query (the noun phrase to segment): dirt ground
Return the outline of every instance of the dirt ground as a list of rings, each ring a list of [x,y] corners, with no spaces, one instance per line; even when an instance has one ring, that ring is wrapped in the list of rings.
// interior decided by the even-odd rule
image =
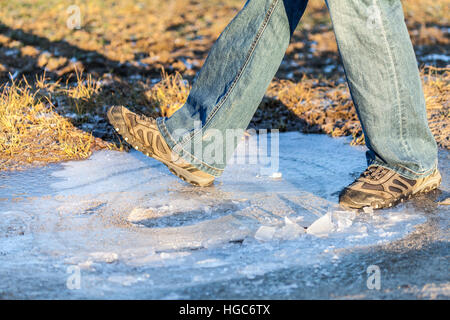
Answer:
[[[127,145],[115,135],[106,120],[107,106],[121,104],[151,116],[169,115],[182,105],[188,94],[192,80],[201,67],[215,39],[244,4],[244,0],[177,0],[163,1],[147,0],[109,1],[95,0],[75,1],[75,6],[56,0],[20,0],[0,2],[0,148],[0,170],[14,169],[51,162],[88,157],[94,149],[126,149]],[[354,144],[364,143],[362,133],[347,87],[328,13],[322,0],[317,0],[310,3],[288,49],[284,60],[250,126],[258,128],[277,128],[282,131],[299,130],[303,132],[324,133],[334,136],[352,135]],[[403,1],[406,20],[422,74],[430,126],[440,147],[450,149],[449,101],[450,90],[449,57],[449,18],[450,0]],[[80,19],[76,19],[78,10]]]

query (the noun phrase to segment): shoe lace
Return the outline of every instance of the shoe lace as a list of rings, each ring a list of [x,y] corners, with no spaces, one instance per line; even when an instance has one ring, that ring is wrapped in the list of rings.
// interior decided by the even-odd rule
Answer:
[[[369,167],[362,173],[360,177],[363,178],[368,178],[372,180],[376,180],[380,179],[384,175],[387,170],[385,168],[377,166],[372,166],[370,167]]]
[[[153,124],[156,123],[156,120],[153,118],[152,117],[148,117],[142,114],[138,114],[136,115],[139,120],[149,122]]]

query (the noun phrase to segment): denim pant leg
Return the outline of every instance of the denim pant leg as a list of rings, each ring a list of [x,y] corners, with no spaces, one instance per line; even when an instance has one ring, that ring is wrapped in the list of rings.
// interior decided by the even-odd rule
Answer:
[[[424,96],[416,59],[404,19],[402,7],[400,0],[327,0],[340,52],[346,73],[348,85],[364,131],[368,151],[367,156],[369,164],[376,164],[389,168],[410,179],[416,179],[430,174],[437,164],[437,145],[428,126]]]
[[[243,134],[263,97],[283,58],[291,37],[307,5],[307,0],[249,0],[220,36],[212,48],[202,68],[197,76],[185,105],[169,118],[157,118],[158,127],[169,146],[176,153],[199,169],[215,176],[221,176],[228,159],[234,151],[240,138],[236,132]],[[206,160],[203,153],[212,147],[214,156]],[[230,136],[227,132],[234,132]]]

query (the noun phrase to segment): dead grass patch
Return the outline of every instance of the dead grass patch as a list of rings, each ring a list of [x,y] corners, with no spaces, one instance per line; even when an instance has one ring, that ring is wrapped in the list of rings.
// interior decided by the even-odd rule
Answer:
[[[450,150],[450,68],[437,68],[429,66],[423,69],[423,85],[427,108],[428,120],[430,128],[439,146]]]
[[[183,106],[187,99],[191,88],[188,81],[183,79],[180,73],[169,75],[163,69],[161,77],[163,79],[155,85],[149,90],[146,93],[150,103],[156,108],[160,110],[161,116],[169,117],[177,110]]]
[[[104,148],[112,149],[116,146],[95,138],[91,135],[75,127],[65,118],[56,113],[51,103],[40,95],[40,90],[32,88],[26,81],[18,83],[13,82],[2,87],[0,93],[0,170],[7,170],[18,169],[30,166],[75,159],[84,159],[90,156],[93,150]]]

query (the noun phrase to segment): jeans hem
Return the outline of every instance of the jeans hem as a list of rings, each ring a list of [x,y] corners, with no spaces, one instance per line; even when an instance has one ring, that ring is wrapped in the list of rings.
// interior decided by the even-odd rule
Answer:
[[[418,172],[410,169],[403,166],[395,165],[391,165],[380,161],[375,159],[371,159],[368,161],[368,165],[370,166],[374,165],[383,167],[394,171],[400,175],[406,178],[414,180],[420,179],[432,174],[437,167],[437,161],[435,164],[431,169],[425,170],[421,172]]]
[[[165,123],[165,117],[161,117],[156,119],[158,128],[162,136],[167,144],[171,150],[190,164],[200,170],[213,176],[218,177],[222,175],[224,169],[215,168],[200,160],[190,153],[183,148],[182,144],[178,143],[174,140],[167,127]]]

